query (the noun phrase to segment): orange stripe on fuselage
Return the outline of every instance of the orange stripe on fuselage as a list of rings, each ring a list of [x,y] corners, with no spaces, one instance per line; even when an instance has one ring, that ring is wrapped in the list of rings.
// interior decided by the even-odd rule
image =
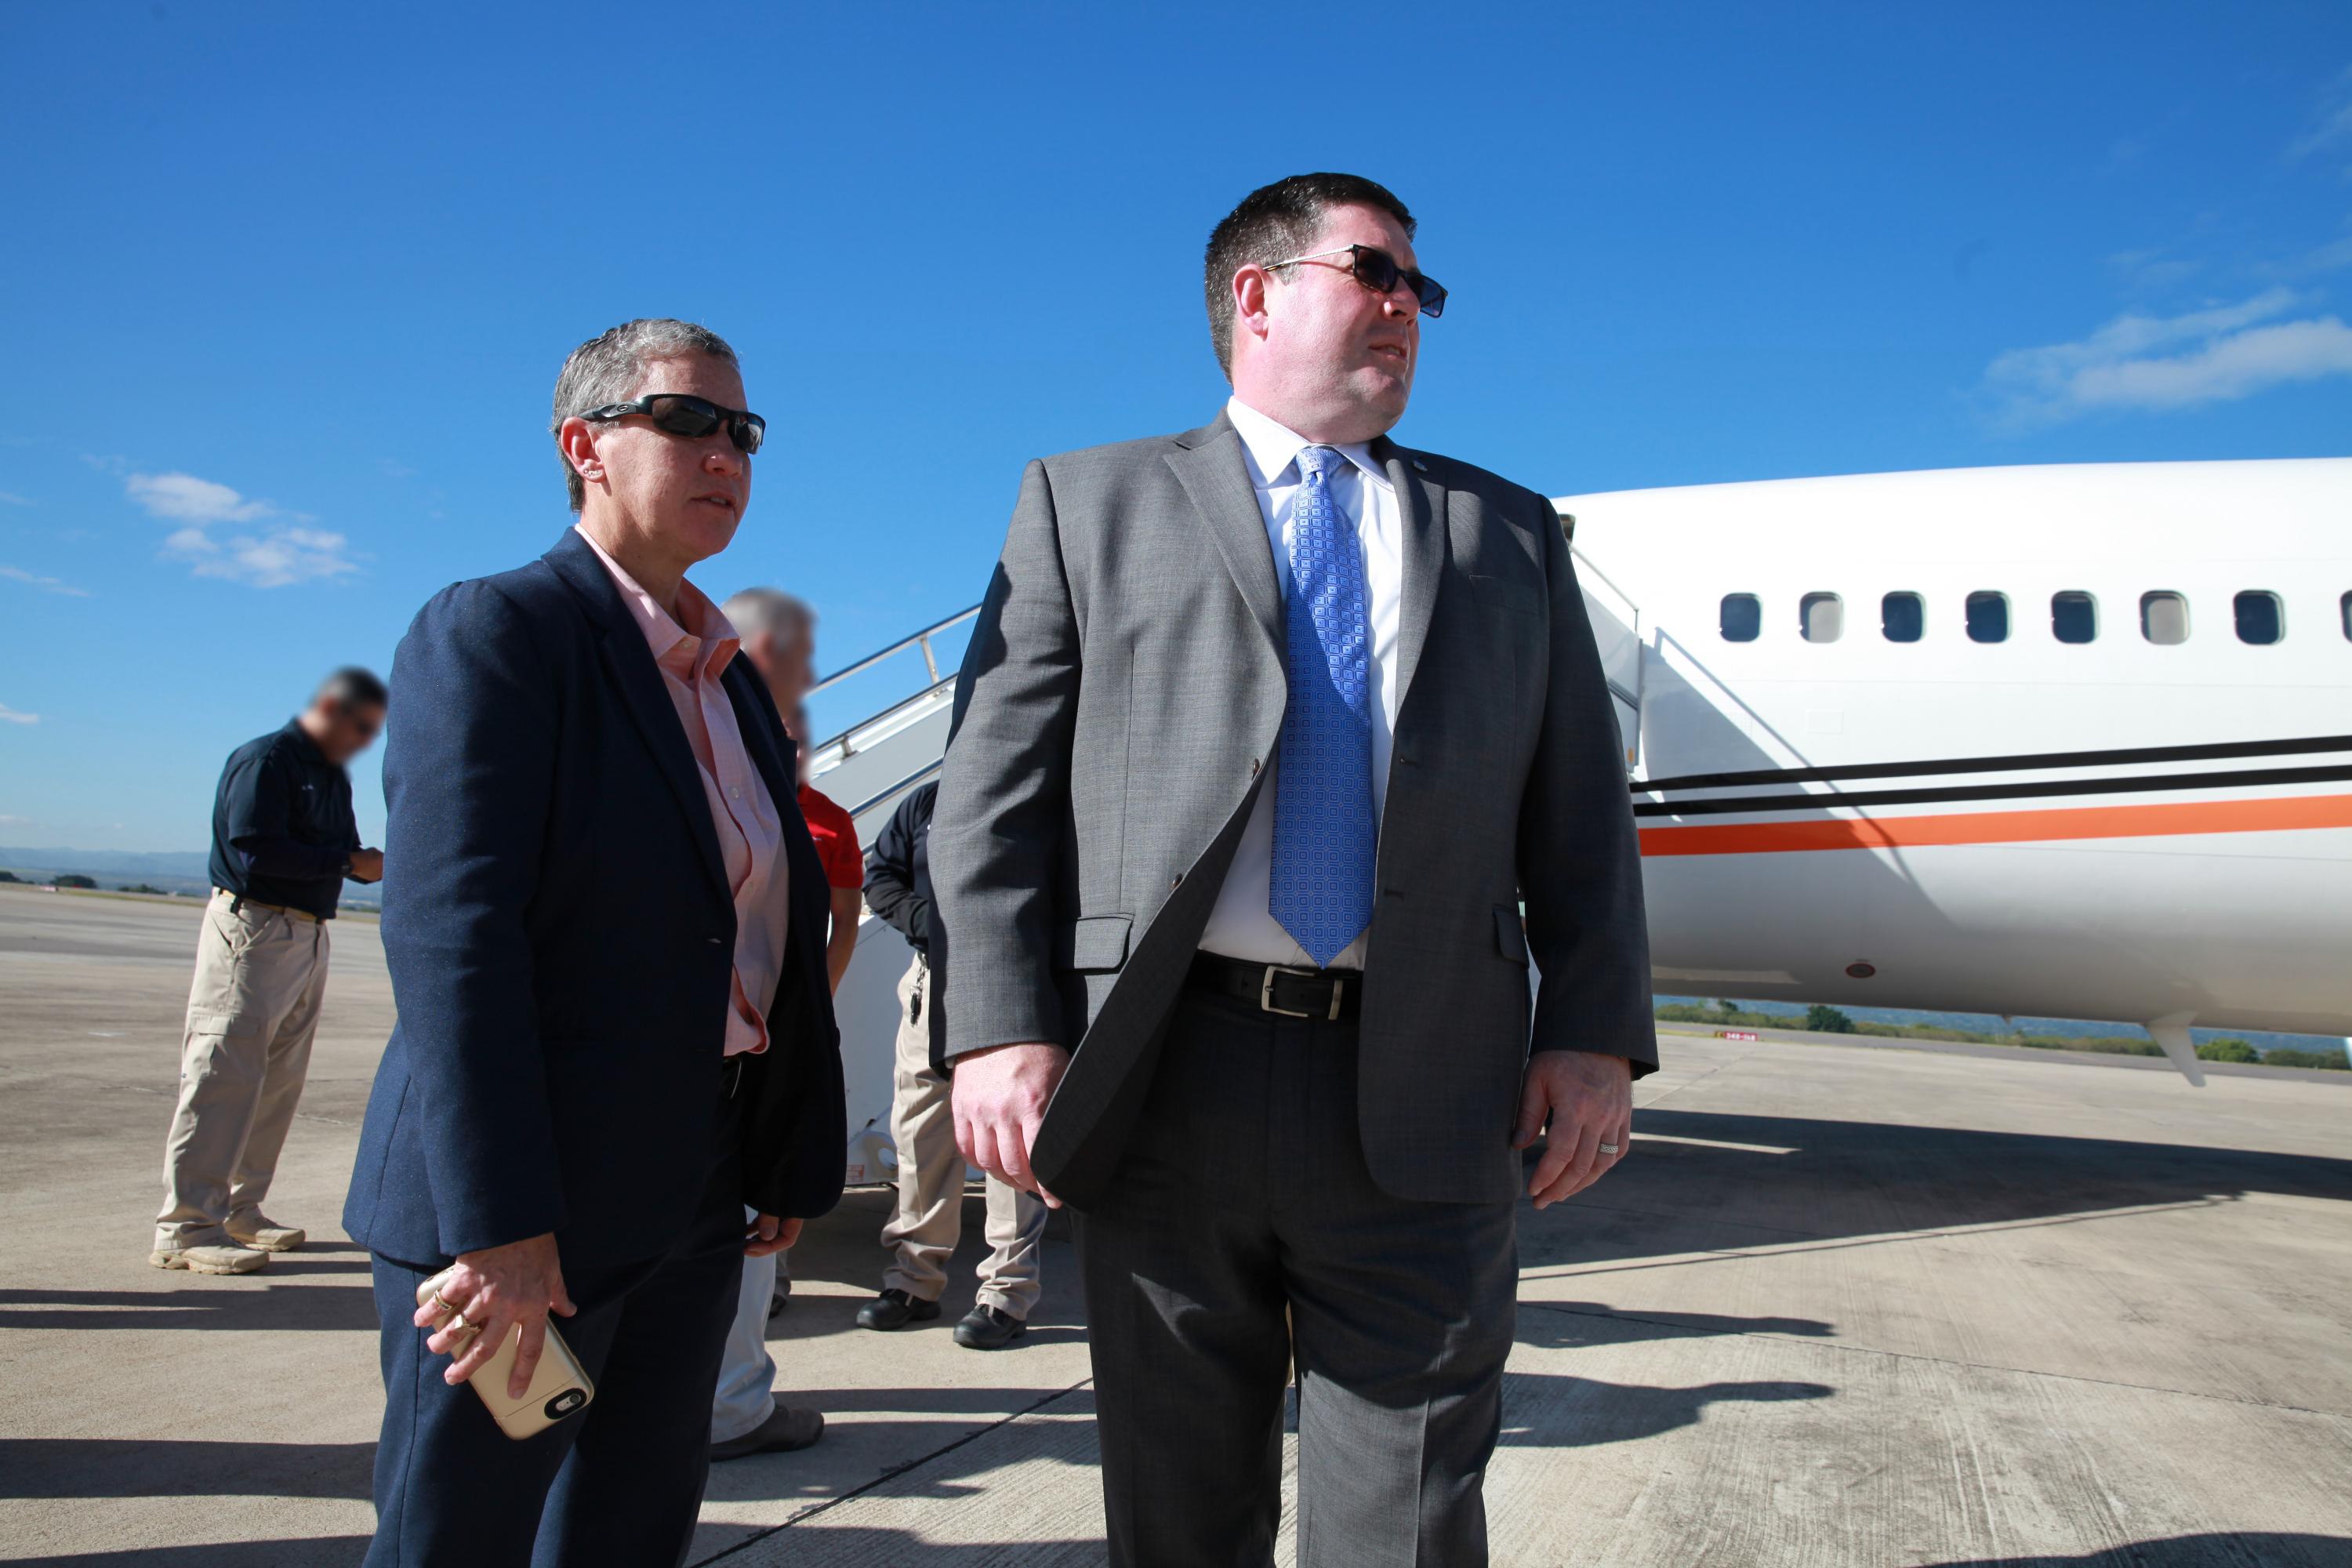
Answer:
[[[2352,826],[2352,795],[1973,813],[1852,819],[1702,825],[1641,829],[1639,836],[1643,856],[1747,854],[2175,836]]]

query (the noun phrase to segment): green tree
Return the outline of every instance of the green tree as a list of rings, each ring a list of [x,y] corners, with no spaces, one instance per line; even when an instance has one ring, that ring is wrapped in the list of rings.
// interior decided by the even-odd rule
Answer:
[[[56,877],[53,886],[61,889],[95,889],[99,886],[91,877],[77,874],[64,874]]]
[[[1857,1027],[1853,1020],[1841,1009],[1828,1005],[1815,1004],[1809,1006],[1805,1016],[1804,1028],[1811,1031],[1846,1034],[1858,1033]]]
[[[2291,1047],[2276,1047],[2268,1052],[2262,1059],[2271,1065],[2343,1070],[2352,1066],[2343,1051],[2315,1051]]]
[[[2246,1040],[2234,1037],[2222,1037],[2205,1042],[2196,1047],[2196,1055],[2200,1059],[2225,1063],[2258,1063],[2263,1058]]]
[[[0,868],[0,883],[19,883],[20,879],[15,873]]]

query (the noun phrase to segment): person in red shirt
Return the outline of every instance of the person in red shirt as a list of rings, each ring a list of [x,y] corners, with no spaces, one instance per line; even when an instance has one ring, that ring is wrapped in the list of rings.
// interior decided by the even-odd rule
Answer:
[[[855,952],[862,906],[863,857],[853,819],[842,806],[807,783],[812,743],[804,707],[794,708],[787,725],[800,746],[798,801],[825,868],[831,890],[832,923],[825,954],[830,984],[836,993]]]

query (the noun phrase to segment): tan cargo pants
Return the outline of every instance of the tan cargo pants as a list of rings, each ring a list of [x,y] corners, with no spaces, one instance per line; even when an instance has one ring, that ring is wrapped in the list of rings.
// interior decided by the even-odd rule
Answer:
[[[930,973],[924,959],[917,956],[898,988],[900,1002],[890,1132],[898,1155],[896,1212],[882,1231],[882,1247],[892,1255],[884,1277],[884,1289],[898,1289],[919,1300],[937,1300],[947,1284],[946,1265],[961,1237],[966,1165],[955,1141],[950,1083],[931,1068],[929,1044]],[[1041,1290],[1040,1251],[1048,1210],[1036,1195],[987,1177],[985,1237],[992,1250],[980,1266],[978,1301],[1025,1321]]]
[[[168,1136],[164,1166],[165,1202],[156,1224],[155,1249],[230,1245],[225,1224],[234,1215],[249,1224],[264,1201],[301,1094],[329,966],[328,923],[247,902],[237,910],[231,895],[216,889],[205,911],[185,1021],[178,1105]]]

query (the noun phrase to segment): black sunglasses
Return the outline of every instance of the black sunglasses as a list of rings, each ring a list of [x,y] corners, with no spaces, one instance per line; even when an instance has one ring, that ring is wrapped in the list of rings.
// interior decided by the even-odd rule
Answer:
[[[581,416],[591,421],[612,421],[631,414],[646,414],[661,431],[688,438],[702,438],[725,425],[733,446],[747,455],[757,453],[764,438],[765,420],[752,413],[727,408],[693,395],[656,394],[629,402],[614,404],[586,412]]]
[[[1442,316],[1448,291],[1441,285],[1417,270],[1401,268],[1392,257],[1376,247],[1359,244],[1266,264],[1269,270],[1345,254],[1352,258],[1349,268],[1358,281],[1377,294],[1391,293],[1401,280],[1407,284],[1419,303],[1422,312],[1433,320]]]

